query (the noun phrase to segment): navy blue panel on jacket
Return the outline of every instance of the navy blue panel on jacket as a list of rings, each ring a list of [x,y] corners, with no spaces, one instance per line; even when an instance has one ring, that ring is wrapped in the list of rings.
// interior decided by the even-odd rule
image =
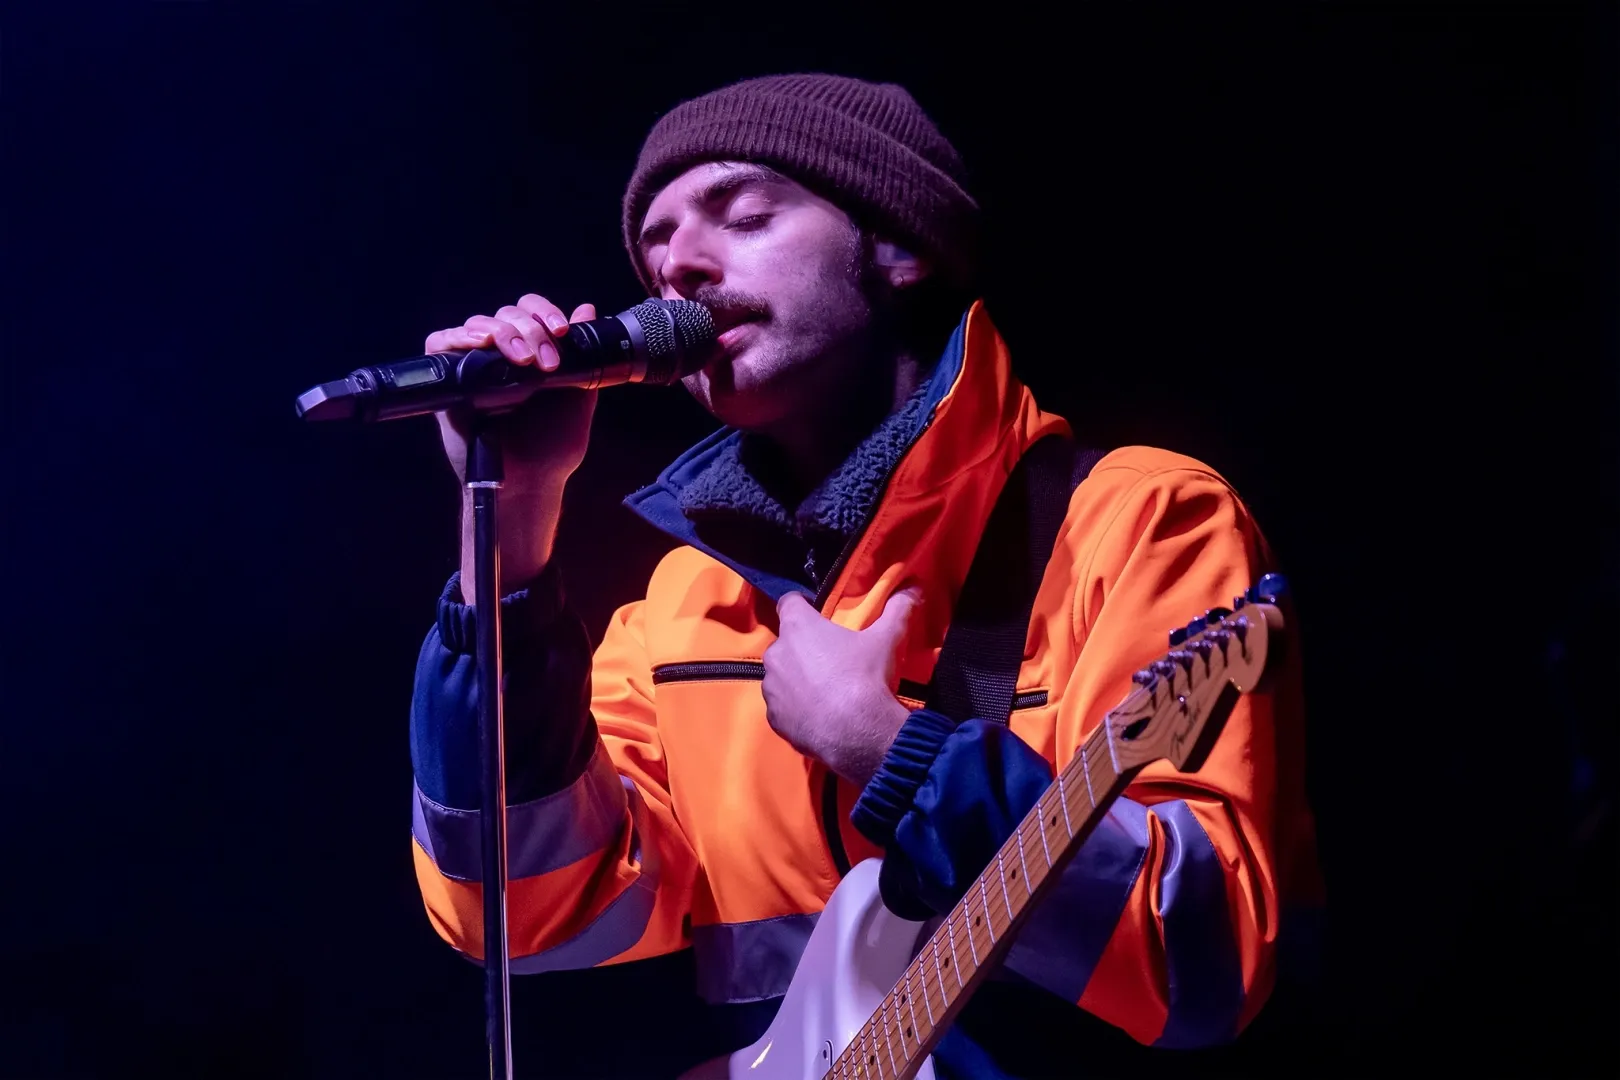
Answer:
[[[599,740],[589,711],[591,643],[582,621],[567,607],[561,579],[554,562],[528,587],[502,599],[502,639],[507,803],[512,807],[563,790],[583,773]],[[458,573],[451,578],[439,600],[438,617],[419,653],[410,718],[412,759],[417,785],[423,794],[443,806],[463,810],[479,810],[481,802],[475,607],[462,601]]]

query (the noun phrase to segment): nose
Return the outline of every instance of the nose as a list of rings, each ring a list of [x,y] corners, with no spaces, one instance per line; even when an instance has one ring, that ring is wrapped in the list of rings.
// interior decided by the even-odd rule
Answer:
[[[677,228],[669,238],[661,271],[661,277],[664,284],[664,299],[692,298],[701,287],[719,284],[723,276],[722,267],[710,231],[695,223],[686,223]]]

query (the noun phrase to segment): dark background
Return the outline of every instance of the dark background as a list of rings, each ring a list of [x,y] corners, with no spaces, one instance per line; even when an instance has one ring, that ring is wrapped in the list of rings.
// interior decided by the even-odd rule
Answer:
[[[1419,1062],[1612,1075],[1616,1004],[1614,771],[1617,584],[1617,44],[1615,8],[1556,5],[1088,5],[1015,16],[1002,5],[891,15],[881,6],[131,3],[9,6],[0,23],[5,199],[6,672],[0,755],[6,811],[0,881],[0,1075],[478,1077],[484,1070],[480,974],[432,936],[410,875],[406,719],[414,657],[455,557],[455,490],[428,421],[353,430],[298,425],[293,397],[360,364],[414,355],[426,333],[535,292],[616,311],[639,298],[616,234],[617,202],[642,134],[674,102],[743,75],[818,68],[905,82],[964,151],[996,235],[988,298],[1027,382],[1095,442],[1153,442],[1200,456],[1228,475],[1254,506],[1297,586],[1312,695],[1313,783],[1332,904],[1327,990],[1317,1024],[1257,1036],[1241,1068],[1360,1072]],[[617,504],[710,425],[681,391],[627,388],[602,395],[592,450],[572,489],[559,557],[592,632],[639,590],[665,542]],[[519,981],[515,1056],[525,1076],[630,1072],[631,1044],[679,1057],[700,1042],[676,961]]]

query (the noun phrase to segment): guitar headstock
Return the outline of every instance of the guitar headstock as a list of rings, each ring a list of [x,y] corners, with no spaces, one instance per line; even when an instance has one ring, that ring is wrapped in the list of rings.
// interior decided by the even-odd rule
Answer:
[[[1237,694],[1252,692],[1264,674],[1285,625],[1278,602],[1287,587],[1281,575],[1267,574],[1244,594],[1234,599],[1233,608],[1215,608],[1171,634],[1171,650],[1133,676],[1138,689],[1104,719],[1121,770],[1167,759],[1180,771],[1195,771],[1202,765]]]

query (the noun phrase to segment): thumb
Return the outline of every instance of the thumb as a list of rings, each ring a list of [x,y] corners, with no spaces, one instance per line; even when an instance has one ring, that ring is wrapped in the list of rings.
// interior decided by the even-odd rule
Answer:
[[[786,626],[792,620],[801,619],[807,614],[819,614],[814,606],[799,591],[789,591],[778,601],[777,606],[779,625]]]
[[[916,586],[909,586],[892,594],[878,618],[870,625],[867,632],[875,634],[889,643],[891,647],[897,646],[904,637],[914,612],[922,603],[922,590]]]

